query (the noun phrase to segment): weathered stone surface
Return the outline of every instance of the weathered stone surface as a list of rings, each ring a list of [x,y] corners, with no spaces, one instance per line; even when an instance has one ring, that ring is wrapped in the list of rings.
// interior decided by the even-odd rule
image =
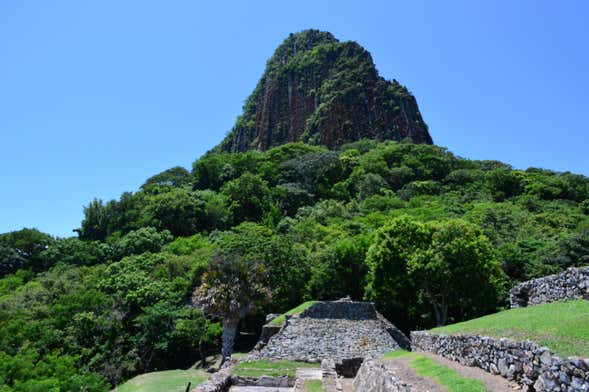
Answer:
[[[341,301],[320,301],[311,306],[301,313],[299,317],[302,318],[338,319],[357,320],[373,320],[377,318],[376,311],[373,304],[369,302]]]
[[[589,266],[582,268],[570,268],[560,274],[551,275],[521,283],[510,290],[510,302],[512,308],[522,307],[552,302],[560,300],[585,299],[589,299]]]
[[[222,369],[218,372],[212,375],[210,379],[204,382],[197,387],[193,392],[224,392],[228,390],[231,385],[231,371],[229,367],[227,367]]]
[[[381,361],[377,360],[366,360],[360,368],[353,382],[353,391],[356,392],[411,392],[412,390],[411,386],[405,383],[396,376],[394,372]]]
[[[282,388],[293,387],[295,383],[295,379],[287,376],[277,377],[262,376],[260,377],[249,377],[237,376],[231,375],[231,385],[240,386],[248,386],[267,387]]]
[[[332,148],[364,138],[384,140],[399,140],[410,138],[416,143],[432,144],[432,140],[418,107],[415,97],[403,86],[395,80],[389,82],[379,75],[369,52],[355,42],[340,42],[330,33],[314,30],[307,30],[289,36],[277,49],[268,62],[265,72],[244,107],[244,111],[229,134],[219,147],[223,151],[234,152],[255,149],[263,150],[289,142],[302,141],[325,145]]]
[[[393,325],[377,313],[372,303],[341,300],[343,301],[320,302],[310,307],[298,316],[288,317],[280,332],[272,336],[259,352],[260,358],[293,360],[311,362],[316,362],[326,359],[332,359],[341,364],[346,360],[358,359],[358,367],[363,358],[372,357],[387,352],[397,350],[401,347],[393,336],[397,336],[406,345],[408,339]]]
[[[585,360],[571,357],[563,360],[545,348],[528,341],[519,342],[508,339],[498,339],[475,335],[440,335],[432,334],[422,331],[413,331],[410,335],[413,349],[431,352],[468,366],[475,366],[494,374],[499,374],[507,379],[516,381],[521,385],[523,390],[533,390],[537,392],[550,391],[589,392],[589,370],[585,369]]]
[[[379,320],[360,320],[291,318],[280,332],[272,337],[259,354],[263,358],[284,359],[313,362],[328,358],[341,359],[372,356],[399,349],[399,346],[386,330]]]

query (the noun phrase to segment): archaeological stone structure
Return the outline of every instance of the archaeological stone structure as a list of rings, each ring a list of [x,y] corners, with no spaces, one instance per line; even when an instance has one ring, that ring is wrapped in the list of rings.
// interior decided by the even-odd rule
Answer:
[[[468,366],[475,366],[493,374],[500,375],[521,385],[524,391],[534,391],[539,392],[550,391],[589,392],[589,359],[583,359],[574,357],[566,358],[561,358],[552,353],[549,349],[528,341],[519,342],[508,339],[502,339],[473,335],[443,335],[433,334],[423,331],[411,332],[412,349],[434,353]]]
[[[385,391],[389,392],[412,392],[413,388],[408,384],[399,378],[382,360],[374,359],[369,359],[364,361],[353,381],[353,392],[381,392]]]
[[[523,307],[562,300],[583,299],[589,299],[589,266],[582,268],[570,268],[560,274],[551,275],[536,279],[524,282],[514,287],[510,292],[510,302],[512,308]]]
[[[380,354],[408,347],[409,342],[402,332],[376,312],[374,304],[366,302],[357,302],[348,300],[317,302],[300,314],[287,318],[283,326],[270,337],[259,353],[260,358],[275,359],[284,359],[311,362],[319,362],[325,359],[332,359],[337,361],[350,360],[359,358],[358,367],[363,358],[376,356]]]

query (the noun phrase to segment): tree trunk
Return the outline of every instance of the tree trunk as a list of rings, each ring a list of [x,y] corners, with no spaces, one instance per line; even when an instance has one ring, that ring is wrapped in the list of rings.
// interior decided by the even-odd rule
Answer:
[[[445,325],[445,324],[447,320],[447,314],[448,306],[443,301],[441,305],[436,304],[438,303],[432,302],[432,306],[433,308],[436,321],[436,325],[437,327]]]
[[[441,317],[440,312],[436,303],[432,301],[432,305],[434,313],[435,318],[436,326],[441,326]]]
[[[201,339],[201,341],[199,341],[199,354],[201,358],[201,362],[200,367],[204,369],[207,366],[206,353],[204,349],[204,343]]]
[[[239,321],[239,317],[231,316],[223,318],[222,346],[222,358],[221,367],[225,362],[225,361],[229,360],[233,351],[234,342],[237,331]]]

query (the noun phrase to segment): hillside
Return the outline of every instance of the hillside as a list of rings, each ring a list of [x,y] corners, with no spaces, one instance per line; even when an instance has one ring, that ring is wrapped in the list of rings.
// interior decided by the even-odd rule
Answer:
[[[583,300],[558,302],[502,311],[498,313],[459,323],[433,329],[429,332],[441,334],[475,334],[500,338],[509,338],[520,341],[528,339],[548,348],[562,357],[577,356],[583,358],[589,358],[589,309],[589,301]]]
[[[56,238],[31,228],[0,234],[0,388],[1,392],[59,391],[106,391],[138,374],[167,369],[186,369],[204,356],[221,351],[221,330],[236,338],[236,348],[246,351],[254,345],[267,313],[283,313],[305,301],[337,299],[349,295],[353,300],[372,300],[383,315],[404,331],[430,328],[486,315],[506,306],[509,288],[518,282],[589,263],[589,178],[537,168],[518,170],[503,162],[461,159],[443,147],[432,145],[413,98],[403,86],[380,79],[367,52],[355,43],[340,43],[328,33],[310,31],[290,36],[278,50],[231,134],[220,146],[194,162],[190,171],[178,166],[152,176],[136,192],[126,192],[114,201],[93,200],[87,205],[76,237]],[[288,74],[297,80],[292,90],[297,107],[314,108],[293,113],[288,107]],[[318,106],[303,104],[313,88],[323,94]],[[358,97],[368,104],[359,112]]]
[[[433,143],[419,111],[416,100],[407,89],[396,81],[390,82],[379,76],[369,52],[355,42],[340,42],[331,33],[314,30],[307,30],[289,36],[276,50],[267,63],[266,69],[252,94],[247,100],[242,114],[229,134],[219,147],[222,151],[241,152],[250,149],[266,150],[271,147],[290,142],[302,141],[307,143],[324,145],[332,148],[364,138],[399,141],[407,137],[418,143]]]

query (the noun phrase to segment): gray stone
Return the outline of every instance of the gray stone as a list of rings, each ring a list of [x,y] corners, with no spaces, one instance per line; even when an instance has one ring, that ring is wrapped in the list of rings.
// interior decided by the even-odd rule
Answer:
[[[353,392],[407,392],[411,392],[413,388],[398,378],[396,374],[381,361],[377,360],[365,360],[353,381]]]
[[[516,381],[524,390],[535,391],[556,391],[589,392],[589,371],[585,370],[589,359],[581,359],[573,357],[562,359],[547,349],[527,341],[520,342],[491,339],[487,337],[472,335],[436,335],[421,331],[413,331],[411,334],[412,348],[419,350],[432,352],[461,363],[479,367],[491,373],[498,373],[510,380]]]
[[[560,274],[551,275],[521,283],[510,290],[510,302],[512,308],[522,307],[561,300],[582,299],[586,299],[589,286],[589,267],[571,268]]]
[[[390,331],[394,329],[397,333],[403,335],[393,325],[377,314],[372,303],[364,302],[340,301],[333,302],[321,302],[312,306],[298,316],[294,316],[288,319],[277,334],[272,335],[266,345],[262,347],[259,354],[260,358],[273,359],[284,359],[311,362],[318,362],[324,359],[333,359],[337,361],[359,358],[358,367],[363,358],[372,357],[401,348]]]

